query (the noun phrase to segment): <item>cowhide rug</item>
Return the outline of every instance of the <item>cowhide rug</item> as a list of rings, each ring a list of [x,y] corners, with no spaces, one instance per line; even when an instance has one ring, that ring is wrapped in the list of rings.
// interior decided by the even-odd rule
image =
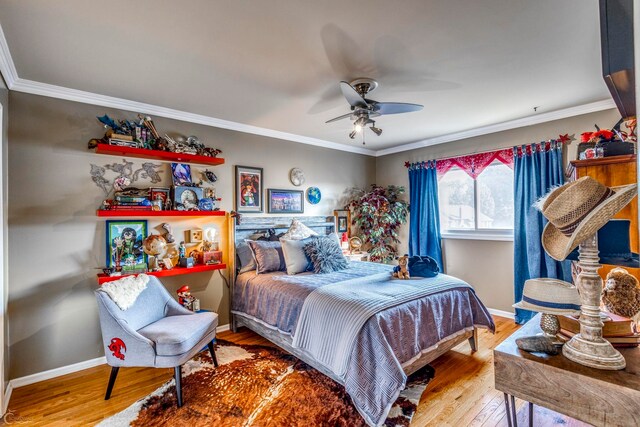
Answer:
[[[220,367],[214,368],[208,351],[203,351],[183,366],[183,407],[176,408],[175,387],[174,380],[169,381],[149,395],[136,402],[128,408],[100,423],[101,427],[128,426],[201,426],[366,426],[342,386],[296,358],[272,347],[249,345],[239,345],[219,340],[215,348]],[[406,388],[397,400],[391,410],[385,424],[389,426],[408,426],[416,410],[420,397],[435,373],[431,366],[426,366],[409,377]],[[118,385],[116,381],[113,394],[118,394]]]

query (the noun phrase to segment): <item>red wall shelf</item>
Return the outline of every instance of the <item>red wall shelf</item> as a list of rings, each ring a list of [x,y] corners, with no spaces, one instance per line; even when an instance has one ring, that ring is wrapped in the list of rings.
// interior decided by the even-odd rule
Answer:
[[[225,160],[222,158],[171,152],[112,145],[102,143],[97,145],[95,150],[96,154],[116,155],[119,156],[143,158],[175,162],[179,162],[206,165],[220,165],[225,163]]]
[[[155,272],[146,272],[147,275],[159,277],[165,277],[196,273],[210,271],[226,269],[226,264],[217,264],[213,265],[197,265],[191,268],[179,267],[174,267],[170,270],[163,270]],[[104,274],[97,274],[99,284],[102,284],[120,279],[128,275],[116,276],[108,276]]]
[[[97,210],[96,213],[98,217],[166,217],[170,216],[181,217],[209,217],[207,216],[221,217],[226,216],[226,211],[189,211],[167,210],[162,211],[144,210]]]

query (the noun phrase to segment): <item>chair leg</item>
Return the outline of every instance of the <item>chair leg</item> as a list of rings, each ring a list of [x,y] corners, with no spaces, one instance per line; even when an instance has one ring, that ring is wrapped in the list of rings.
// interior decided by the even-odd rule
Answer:
[[[213,341],[212,341],[208,343],[208,348],[210,352],[213,362],[214,366],[217,367],[218,367],[218,362],[215,353],[214,348]]]
[[[109,379],[108,385],[105,396],[105,400],[109,400],[114,386],[117,375],[119,371],[119,367],[112,367],[112,368]]]
[[[174,373],[176,385],[177,406],[178,408],[182,407],[182,398],[181,377],[181,365],[179,366],[174,367]]]

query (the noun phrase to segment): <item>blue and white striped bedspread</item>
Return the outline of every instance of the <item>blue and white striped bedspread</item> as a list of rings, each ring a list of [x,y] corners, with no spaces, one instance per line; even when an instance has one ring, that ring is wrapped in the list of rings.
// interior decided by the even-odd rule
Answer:
[[[441,274],[433,278],[413,278],[409,280],[391,280],[388,272],[349,280],[317,288],[307,296],[301,309],[293,339],[293,346],[302,350],[337,376],[344,380],[349,360],[358,335],[369,318],[386,309],[410,301],[455,288],[471,288],[468,284],[446,275]]]

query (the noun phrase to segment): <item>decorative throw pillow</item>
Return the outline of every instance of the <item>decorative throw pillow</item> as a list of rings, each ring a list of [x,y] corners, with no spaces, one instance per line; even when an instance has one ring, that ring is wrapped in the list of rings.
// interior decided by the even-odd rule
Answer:
[[[281,244],[279,241],[275,242],[269,241],[249,241],[247,242],[253,253],[257,265],[256,272],[259,274],[275,271],[286,271],[286,266]]]
[[[249,271],[255,271],[257,267],[254,257],[253,252],[249,246],[246,242],[239,242],[236,247],[236,253],[239,271],[239,274]]]
[[[320,237],[312,240],[304,246],[305,253],[310,259],[313,265],[315,273],[328,273],[348,268],[350,264],[343,254],[337,236],[332,235],[325,237]]]
[[[318,233],[317,233],[296,219],[293,219],[291,225],[281,238],[285,240],[300,240],[308,238],[312,236],[318,236]]]
[[[293,275],[312,270],[313,266],[304,251],[304,246],[314,238],[309,238],[301,240],[290,240],[280,239],[285,260],[286,270],[289,275]]]

